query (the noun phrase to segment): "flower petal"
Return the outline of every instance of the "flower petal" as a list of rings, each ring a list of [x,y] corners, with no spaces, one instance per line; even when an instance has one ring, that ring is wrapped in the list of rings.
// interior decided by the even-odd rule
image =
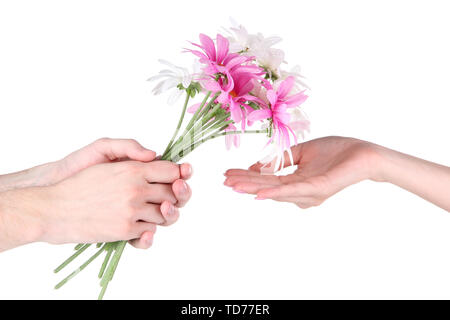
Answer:
[[[212,61],[216,61],[216,51],[214,43],[212,39],[208,36],[204,34],[200,34],[199,38],[205,52]]]
[[[267,98],[269,101],[272,107],[273,109],[277,103],[278,97],[277,93],[273,90],[268,90],[267,93]]]
[[[229,51],[229,42],[226,38],[219,34],[217,36],[217,61],[219,64],[223,63],[223,62]]]
[[[175,88],[171,93],[168,99],[168,104],[170,105],[174,105],[175,103],[181,96],[184,91],[180,90],[177,88]]]
[[[192,114],[196,112],[201,105],[201,103],[196,103],[198,104],[195,104],[188,108],[187,111],[188,113],[192,113]]]
[[[248,120],[253,122],[255,121],[268,119],[272,117],[272,113],[270,109],[261,109],[259,110],[255,110],[249,114],[247,118]]]
[[[239,123],[242,119],[242,110],[241,110],[239,105],[236,105],[232,100],[232,102],[230,106],[231,116],[232,120],[236,123]]]
[[[285,102],[288,108],[291,108],[299,106],[305,102],[308,98],[308,96],[303,92],[298,93],[298,94],[288,97]]]
[[[215,80],[204,80],[206,81],[201,81],[201,85],[208,91],[215,92],[221,91],[221,87],[220,86]]]
[[[281,99],[285,99],[287,96],[291,91],[295,84],[295,78],[291,76],[282,82],[278,90],[278,94],[280,98]]]

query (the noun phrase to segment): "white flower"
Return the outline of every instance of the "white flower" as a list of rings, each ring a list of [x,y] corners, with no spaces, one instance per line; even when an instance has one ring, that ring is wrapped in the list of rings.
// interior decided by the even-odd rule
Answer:
[[[253,85],[253,89],[251,90],[251,94],[258,98],[262,101],[267,105],[270,103],[267,97],[267,89],[258,81],[254,81]]]
[[[249,34],[245,27],[234,22],[234,26],[230,30],[231,37],[229,37],[230,45],[230,52],[238,52],[255,57],[258,63],[267,70],[270,77],[273,74],[280,76],[280,66],[284,61],[285,55],[283,51],[272,47],[282,41],[282,38],[275,36],[265,38],[262,33],[253,34]]]
[[[297,138],[302,137],[303,140],[305,138],[305,134],[306,132],[310,133],[310,122],[307,117],[305,113],[299,108],[297,107],[298,108],[293,108],[288,110],[289,113],[291,117],[290,121],[289,126],[295,133],[296,134]]]
[[[278,79],[282,81],[284,80],[291,76],[295,78],[295,86],[293,92],[293,93],[297,93],[305,89],[309,89],[310,91],[310,87],[304,82],[305,78],[301,73],[301,67],[297,65],[296,65],[289,71],[287,71],[281,70],[280,75],[280,79]]]
[[[160,63],[165,65],[170,69],[165,69],[159,72],[159,74],[152,77],[147,81],[152,81],[161,80],[154,88],[152,91],[156,96],[166,91],[171,90],[171,93],[169,97],[169,104],[174,104],[180,97],[184,91],[177,86],[182,85],[185,90],[190,86],[193,81],[193,75],[187,69],[182,67],[176,66],[169,62],[164,60],[159,60]]]
[[[293,157],[291,149],[283,150],[277,143],[273,143],[267,147],[267,152],[263,159],[259,160],[259,163],[264,165],[260,168],[261,175],[272,175],[286,167],[294,165]]]

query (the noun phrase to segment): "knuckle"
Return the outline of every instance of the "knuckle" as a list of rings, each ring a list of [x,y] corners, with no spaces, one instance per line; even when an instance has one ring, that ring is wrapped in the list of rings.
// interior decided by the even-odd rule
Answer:
[[[296,204],[299,208],[303,209],[307,209],[311,207],[310,206],[304,203],[298,203]]]
[[[180,177],[180,171],[179,166],[175,164],[171,164],[170,169],[169,167],[169,172],[170,176],[174,177],[172,178],[175,179],[179,179]]]
[[[112,138],[105,137],[97,139],[94,143],[97,144],[103,144],[108,143],[112,140],[110,139]]]
[[[227,181],[230,184],[236,184],[242,182],[239,177],[231,176],[233,177],[229,177]]]
[[[137,141],[138,140],[132,139],[126,139],[125,141],[132,146],[138,147],[142,147],[141,146]]]
[[[125,239],[129,237],[132,231],[133,223],[132,225],[131,221],[125,221],[119,228],[119,234],[120,236],[125,238]]]
[[[134,200],[143,194],[143,187],[136,184],[130,184],[124,187],[125,200],[126,200],[128,205],[131,206],[133,201]]]
[[[131,200],[127,207],[125,211],[124,209],[124,217],[126,222],[133,221],[135,220],[135,218],[138,214],[138,210],[132,205]]]
[[[313,202],[313,206],[316,207],[317,207],[323,204],[324,200],[322,199],[317,199]]]
[[[134,174],[140,171],[142,167],[140,163],[136,161],[127,161],[123,163],[126,171],[131,174]]]

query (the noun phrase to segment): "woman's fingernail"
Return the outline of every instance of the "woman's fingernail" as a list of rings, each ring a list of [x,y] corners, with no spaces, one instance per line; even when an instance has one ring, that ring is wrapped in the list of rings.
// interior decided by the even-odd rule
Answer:
[[[257,200],[265,200],[267,199],[261,196],[258,196],[254,199]]]
[[[247,192],[236,189],[233,189],[233,191],[234,191],[241,194],[246,194]]]

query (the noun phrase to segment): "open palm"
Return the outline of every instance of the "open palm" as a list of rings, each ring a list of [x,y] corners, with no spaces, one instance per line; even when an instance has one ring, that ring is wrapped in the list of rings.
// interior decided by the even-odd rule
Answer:
[[[236,191],[243,193],[256,194],[258,200],[271,199],[278,201],[291,202],[302,208],[306,208],[319,205],[328,198],[348,186],[374,176],[371,169],[376,153],[376,146],[371,143],[351,138],[337,137],[327,137],[307,142],[291,148],[294,162],[298,167],[294,173],[285,176],[267,175],[263,164],[257,163],[251,166],[248,170],[232,169],[227,171],[225,185],[231,187]],[[288,156],[284,167],[292,165]]]

